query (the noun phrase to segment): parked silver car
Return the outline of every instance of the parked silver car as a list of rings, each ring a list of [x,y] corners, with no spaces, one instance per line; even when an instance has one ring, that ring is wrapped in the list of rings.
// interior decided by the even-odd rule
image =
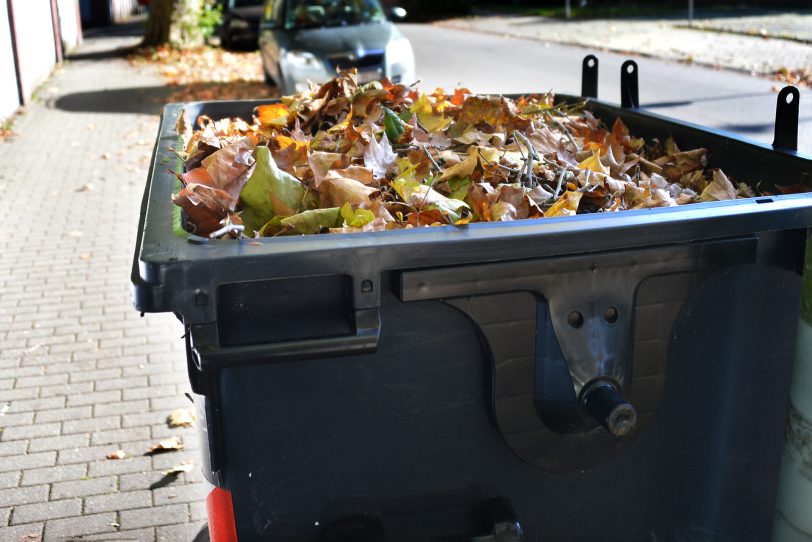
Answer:
[[[259,43],[266,79],[270,83],[277,82],[285,95],[306,89],[308,80],[320,83],[331,79],[338,69],[357,67],[359,83],[376,80],[386,76],[394,82],[410,84],[415,81],[415,64],[411,44],[388,19],[378,0],[267,0],[260,28]],[[406,12],[401,8],[392,8],[389,15],[393,18],[402,18]]]

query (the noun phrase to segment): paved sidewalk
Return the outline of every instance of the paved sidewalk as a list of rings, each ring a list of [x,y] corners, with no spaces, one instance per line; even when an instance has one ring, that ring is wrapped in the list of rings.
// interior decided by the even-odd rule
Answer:
[[[167,92],[158,78],[133,69],[112,50],[136,44],[138,37],[95,37],[41,89],[41,102],[30,106],[16,122],[17,139],[0,144],[0,190],[6,203],[0,250],[0,530],[1,542],[45,540],[192,540],[205,522],[204,489],[197,459],[198,442],[195,429],[169,429],[165,419],[172,409],[192,406],[184,394],[188,387],[179,322],[171,314],[140,317],[130,306],[129,278],[141,197],[158,121],[158,99]],[[142,454],[160,438],[181,436],[186,450],[149,457]],[[193,457],[197,468],[166,485],[161,471]],[[106,454],[122,448],[133,458],[109,461]]]
[[[532,16],[482,15],[442,21],[436,24],[454,28],[526,38],[679,61],[686,61],[708,66],[741,70],[761,75],[771,75],[783,67],[792,70],[812,67],[812,45],[789,40],[700,30],[687,28],[687,19],[602,19],[569,21]],[[732,18],[698,19],[696,24],[746,32],[751,28],[778,35],[784,32],[804,40],[809,36],[812,25],[812,13],[807,11],[801,14],[748,17],[740,21]]]

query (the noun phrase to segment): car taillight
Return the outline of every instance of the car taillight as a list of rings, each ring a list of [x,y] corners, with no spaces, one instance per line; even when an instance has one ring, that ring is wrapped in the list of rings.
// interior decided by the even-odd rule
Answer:
[[[238,542],[236,530],[231,492],[215,486],[208,495],[206,499],[206,503],[210,538],[211,542]]]

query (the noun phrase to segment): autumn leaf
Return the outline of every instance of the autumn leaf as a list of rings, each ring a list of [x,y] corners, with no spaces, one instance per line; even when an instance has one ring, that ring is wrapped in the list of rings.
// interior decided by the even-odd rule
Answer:
[[[390,141],[398,141],[405,131],[406,129],[405,123],[391,110],[389,108],[383,107],[384,115],[384,123],[385,133]]]
[[[161,440],[156,444],[147,449],[144,455],[155,455],[172,451],[182,450],[184,446],[180,438],[175,436]]]
[[[282,127],[288,125],[288,117],[290,112],[287,106],[283,103],[273,103],[275,104],[260,105],[255,109],[255,113],[260,125],[269,125],[278,127]]]
[[[236,205],[236,201],[225,191],[198,184],[189,184],[177,194],[172,196],[173,203],[181,207],[185,212],[190,221],[194,224],[194,233],[201,236],[206,236],[220,228],[220,221],[227,217]]]
[[[167,419],[168,425],[170,428],[181,427],[190,427],[194,424],[196,417],[193,409],[188,408],[172,410]]]
[[[256,150],[256,164],[254,172],[245,185],[240,195],[243,206],[241,217],[247,231],[257,231],[275,215],[289,216],[297,213],[302,203],[306,190],[299,180],[288,173],[278,168],[268,148],[260,145]]]
[[[202,162],[202,166],[207,170],[213,183],[213,187],[226,191],[235,200],[239,198],[242,189],[253,170],[254,159],[252,155],[252,149],[246,145],[241,143],[224,147],[205,158]]]
[[[421,125],[430,132],[439,132],[446,128],[453,120],[439,113],[435,113],[432,105],[427,95],[422,94],[418,100],[413,104],[409,111],[416,114]]]
[[[375,214],[370,210],[361,208],[353,209],[349,203],[345,203],[340,209],[340,213],[346,227],[356,228],[360,228],[372,221],[376,218]]]
[[[593,154],[582,162],[578,164],[578,168],[591,171],[596,173],[600,173],[605,175],[609,175],[609,168],[605,166],[601,163],[600,156],[597,151],[598,150],[593,150]]]
[[[369,187],[354,179],[347,179],[331,172],[323,181],[319,188],[319,192],[322,198],[322,207],[339,207],[346,203],[353,205],[369,204],[373,198],[377,197],[380,193],[378,189]]]
[[[723,172],[716,168],[713,172],[713,177],[711,182],[700,195],[699,199],[704,202],[711,201],[729,200],[737,198],[737,190]]]
[[[544,217],[574,216],[577,212],[580,201],[583,194],[579,192],[566,191],[563,196],[544,213]]]
[[[110,460],[122,460],[128,458],[128,454],[123,450],[119,450],[106,454],[106,458]]]
[[[194,467],[194,461],[190,459],[191,460],[186,460],[174,466],[169,469],[162,472],[165,477],[175,477],[183,473],[187,473],[192,471]]]
[[[451,167],[445,169],[438,180],[442,181],[457,178],[470,177],[477,166],[479,162],[479,156],[477,147],[469,147],[467,157],[459,163]]]
[[[341,213],[338,207],[310,210],[287,217],[280,220],[280,225],[284,231],[291,233],[304,234],[312,234],[319,233],[322,229],[337,227],[341,222]]]
[[[379,179],[385,178],[388,170],[397,161],[397,156],[393,151],[386,133],[384,133],[381,139],[380,144],[373,136],[365,149],[364,154],[364,165],[371,170],[374,178]]]
[[[318,189],[319,184],[324,178],[328,171],[332,169],[346,168],[350,164],[349,158],[342,154],[329,152],[317,151],[311,153],[308,158],[308,163],[313,173],[315,181],[315,185]]]

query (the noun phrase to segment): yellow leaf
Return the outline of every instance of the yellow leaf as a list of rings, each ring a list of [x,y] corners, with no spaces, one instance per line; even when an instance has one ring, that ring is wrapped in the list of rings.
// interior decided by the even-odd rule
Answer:
[[[549,217],[572,216],[576,215],[580,200],[583,194],[580,192],[567,191],[553,206],[544,213],[544,217]]]
[[[444,170],[438,180],[442,181],[455,178],[463,178],[471,175],[478,164],[478,148],[473,146],[468,148],[468,157],[459,163]]]
[[[591,171],[597,173],[601,173],[605,175],[609,175],[610,171],[608,167],[604,166],[600,161],[600,157],[599,153],[593,150],[593,154],[582,162],[578,164],[578,168]]]
[[[422,94],[418,100],[411,106],[410,111],[416,114],[421,125],[430,132],[437,132],[441,131],[451,123],[453,119],[445,117],[441,114],[434,113],[433,107],[426,94]]]

